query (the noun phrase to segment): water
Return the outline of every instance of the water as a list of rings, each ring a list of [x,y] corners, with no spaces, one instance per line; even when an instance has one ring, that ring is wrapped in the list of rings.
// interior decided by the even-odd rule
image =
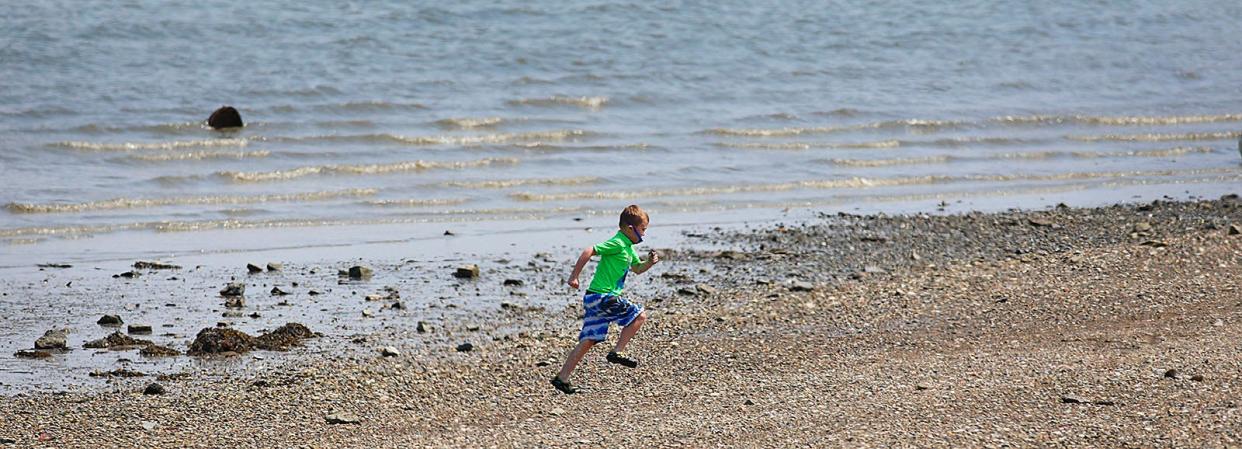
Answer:
[[[777,218],[785,208],[852,209],[896,202],[927,210],[954,198],[1006,207],[1125,201],[1137,194],[1212,194],[1235,189],[1242,176],[1237,144],[1242,126],[1242,8],[1237,2],[1101,2],[1046,5],[1006,2],[899,5],[768,2],[643,3],[502,1],[415,5],[404,2],[140,2],[114,3],[42,2],[7,11],[0,21],[0,238],[0,267],[27,267],[37,262],[250,248],[354,244],[392,237],[392,227],[425,237],[453,227],[458,233],[572,227],[571,218],[590,217],[600,227],[629,202],[690,225],[732,215],[748,219]],[[221,133],[201,126],[212,110],[225,103],[240,108],[247,127]]]

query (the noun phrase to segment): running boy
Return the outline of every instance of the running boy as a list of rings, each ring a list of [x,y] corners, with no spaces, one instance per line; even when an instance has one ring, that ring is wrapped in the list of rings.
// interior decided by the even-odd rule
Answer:
[[[660,261],[658,255],[651,250],[647,261],[641,261],[633,249],[633,245],[640,243],[649,223],[649,216],[636,205],[630,205],[621,212],[619,223],[619,232],[610,239],[584,250],[574,267],[567,284],[576,290],[580,287],[578,278],[587,262],[595,255],[602,256],[583,300],[585,311],[578,344],[569,354],[559,374],[551,380],[552,385],[567,395],[580,390],[569,382],[570,375],[587,351],[596,344],[606,339],[610,323],[616,322],[622,329],[614,349],[605,357],[607,361],[631,368],[637,367],[637,361],[625,355],[624,348],[646,320],[644,308],[621,297],[626,277],[630,271],[640,275]]]

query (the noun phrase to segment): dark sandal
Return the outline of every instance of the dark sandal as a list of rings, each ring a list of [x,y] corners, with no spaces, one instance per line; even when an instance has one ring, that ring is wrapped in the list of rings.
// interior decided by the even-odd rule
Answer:
[[[583,390],[567,381],[563,381],[558,377],[554,377],[550,382],[555,388],[565,394],[574,394]]]
[[[630,358],[623,353],[609,352],[606,358],[608,362],[614,363],[631,368],[636,368],[638,365],[638,361]]]

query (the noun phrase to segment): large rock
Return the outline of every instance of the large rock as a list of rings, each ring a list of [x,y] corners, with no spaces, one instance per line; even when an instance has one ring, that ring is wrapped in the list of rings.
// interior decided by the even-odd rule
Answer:
[[[454,277],[465,279],[472,279],[480,277],[480,270],[477,264],[468,264],[457,267],[454,273]]]
[[[369,278],[373,275],[373,271],[369,268],[364,266],[353,266],[348,271],[348,276],[353,279],[364,279]]]
[[[291,347],[299,345],[302,339],[317,337],[316,335],[305,326],[299,323],[288,323],[268,333],[259,336],[255,341],[255,346],[261,349],[270,350],[286,350]]]
[[[246,285],[244,283],[233,282],[229,283],[219,292],[221,296],[229,297],[242,296],[244,295]]]
[[[255,337],[240,331],[228,328],[204,328],[197,335],[195,339],[191,344],[187,353],[191,355],[211,354],[229,352],[247,352],[255,347]]]
[[[211,114],[207,121],[208,126],[214,129],[220,129],[242,127],[244,126],[240,113],[234,108],[230,106],[222,106]]]
[[[172,348],[153,344],[144,347],[138,352],[145,357],[177,356],[181,355],[180,351]]]
[[[96,323],[103,326],[121,326],[124,322],[119,315],[103,315]]]
[[[70,330],[66,329],[55,329],[46,331],[44,335],[36,340],[34,345],[36,349],[46,350],[49,349],[67,349],[67,336]]]

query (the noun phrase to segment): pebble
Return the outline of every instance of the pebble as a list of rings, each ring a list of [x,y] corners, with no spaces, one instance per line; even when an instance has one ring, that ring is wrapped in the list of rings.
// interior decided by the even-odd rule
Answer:
[[[468,264],[457,267],[453,275],[458,278],[463,279],[472,279],[480,277],[480,267],[476,264]]]
[[[158,383],[152,383],[147,385],[143,391],[143,395],[165,395],[166,391],[165,387]]]
[[[460,344],[455,348],[459,352],[470,352],[474,349],[474,345],[471,343],[468,342]]]
[[[69,329],[53,329],[45,332],[43,336],[37,339],[34,344],[34,348],[43,350],[50,349],[67,349],[67,336],[69,332]]]
[[[371,268],[363,266],[353,266],[347,272],[348,276],[352,279],[365,279],[369,278],[373,276],[373,271]]]
[[[809,292],[815,290],[814,284],[805,281],[795,280],[790,283],[789,290],[796,292]]]
[[[382,356],[387,357],[395,357],[400,356],[400,352],[396,348],[391,346],[383,347],[380,351]]]
[[[148,335],[153,332],[152,326],[148,325],[129,325],[127,329],[129,334],[143,334]]]
[[[103,315],[96,323],[103,326],[118,326],[124,323],[119,315]]]
[[[248,263],[247,265],[247,269],[250,274],[254,274],[259,273],[263,271],[263,268],[259,266],[252,263]]]
[[[268,262],[266,267],[268,272],[281,271],[282,271],[283,267],[283,265],[279,263],[272,262]]]
[[[333,425],[342,424],[360,424],[361,420],[355,415],[349,413],[339,412],[335,412],[328,414],[325,418],[326,422]]]

